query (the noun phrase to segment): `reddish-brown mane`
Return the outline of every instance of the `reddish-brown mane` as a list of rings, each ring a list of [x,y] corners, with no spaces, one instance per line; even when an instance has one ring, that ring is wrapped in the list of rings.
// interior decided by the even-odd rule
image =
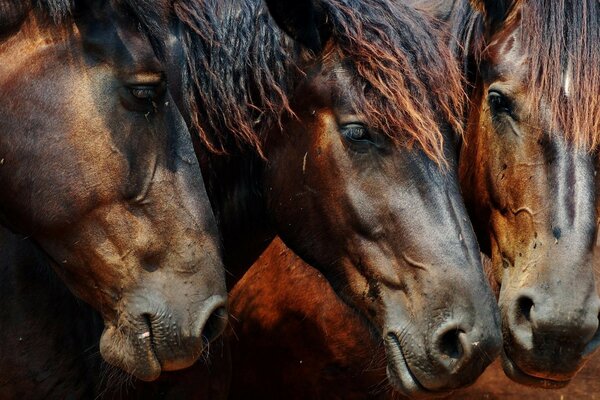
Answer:
[[[558,130],[580,147],[588,149],[596,147],[600,140],[600,102],[598,96],[600,92],[600,22],[600,4],[595,0],[579,0],[575,1],[555,0],[520,1],[521,34],[526,47],[526,52],[530,57],[530,70],[531,78],[528,90],[529,96],[535,106],[541,106],[540,100],[545,99],[554,123]],[[565,74],[569,74],[570,84],[569,96],[564,93]]]
[[[208,147],[214,151],[226,151],[229,145],[248,146],[261,152],[263,134],[280,120],[283,113],[290,113],[290,97],[302,76],[299,66],[310,60],[311,56],[279,30],[260,1],[177,0],[174,6],[175,13],[183,28],[182,40],[186,61],[184,76],[185,97],[192,114],[192,123]],[[329,47],[338,59],[352,66],[358,86],[364,88],[361,97],[354,100],[374,126],[404,145],[417,144],[432,159],[444,163],[442,127],[447,123],[459,133],[463,93],[459,70],[443,44],[444,40],[431,23],[401,2],[384,0],[327,0],[322,3],[332,28]],[[222,136],[223,128],[229,135]]]
[[[290,98],[303,75],[298,67],[310,60],[311,55],[281,32],[260,0],[202,0],[148,1],[114,0],[115,4],[127,4],[151,35],[158,35],[169,9],[182,25],[181,40],[184,49],[183,90],[192,124],[208,148],[215,152],[226,152],[231,146],[250,147],[262,153],[263,134],[281,120],[282,114],[291,113]],[[357,85],[363,89],[355,101],[357,108],[363,110],[373,128],[380,130],[404,146],[418,145],[430,157],[440,163],[444,163],[442,131],[446,125],[461,133],[460,119],[464,97],[459,70],[443,44],[444,39],[432,23],[409,7],[393,0],[324,0],[323,5],[331,27],[329,55],[351,66]],[[44,0],[41,7],[58,22],[77,10],[77,3],[69,0]]]
[[[590,150],[597,148],[600,141],[600,103],[598,96],[600,89],[600,49],[597,44],[600,43],[600,4],[594,0],[515,0],[503,2],[508,11],[506,21],[497,31],[518,27],[529,67],[528,86],[526,90],[528,98],[527,102],[533,111],[543,107],[548,111],[544,113],[551,117],[551,134],[562,134],[577,147]],[[458,10],[458,17],[452,24],[454,28],[453,32],[472,57],[480,57],[485,50],[488,42],[485,38],[483,16],[477,11],[473,11],[464,0]],[[565,74],[568,74],[570,80],[568,97],[565,91]],[[471,2],[479,5],[478,1]]]

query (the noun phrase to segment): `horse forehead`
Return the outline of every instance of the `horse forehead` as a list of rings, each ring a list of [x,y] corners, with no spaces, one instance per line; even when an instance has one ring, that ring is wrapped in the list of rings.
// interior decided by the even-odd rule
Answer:
[[[102,10],[102,14],[96,14],[79,22],[82,29],[82,39],[85,43],[92,44],[97,48],[101,48],[111,62],[120,67],[134,72],[141,67],[147,70],[160,70],[160,64],[147,37],[139,30],[137,25],[121,11],[111,8]]]
[[[563,73],[563,91],[565,95],[567,98],[571,96],[572,86],[572,67],[573,63],[570,57],[567,63],[567,65]]]
[[[521,75],[527,63],[527,59],[523,44],[520,38],[520,29],[516,28],[502,31],[493,37],[487,49],[487,58],[491,65],[493,65],[499,75],[504,76],[510,76],[515,77],[515,74]]]
[[[522,41],[527,39],[523,37],[520,25],[512,25],[512,29],[507,29],[503,32],[499,32],[493,39],[488,48],[492,65],[494,65],[498,73],[502,76],[523,79],[527,79],[524,75],[528,70],[528,63],[531,58],[528,52],[526,44]],[[572,84],[573,80],[572,67],[572,60],[570,56],[562,72],[562,87],[564,95],[568,97],[572,94]]]

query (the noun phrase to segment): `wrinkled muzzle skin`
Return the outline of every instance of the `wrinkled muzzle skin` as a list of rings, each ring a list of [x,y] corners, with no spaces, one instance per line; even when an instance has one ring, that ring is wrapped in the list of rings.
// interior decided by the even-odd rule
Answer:
[[[210,342],[218,337],[226,324],[226,292],[216,226],[187,129],[164,84],[160,66],[149,44],[134,26],[120,15],[112,15],[107,4],[83,14],[71,28],[57,29],[49,22],[32,14],[19,31],[0,44],[0,187],[0,220],[14,231],[32,237],[52,260],[56,271],[73,293],[96,309],[102,316],[105,326],[100,345],[101,354],[106,361],[143,380],[154,380],[163,372],[192,366]],[[152,96],[152,100],[138,99],[141,95]]]
[[[368,118],[347,106],[331,101],[333,88],[345,76],[317,75],[298,91],[298,119],[289,122],[285,141],[274,143],[269,158],[270,165],[286,165],[285,171],[282,168],[267,168],[265,179],[267,183],[269,208],[273,211],[279,234],[308,263],[321,271],[333,285],[335,292],[367,319],[377,339],[385,341],[389,379],[395,390],[412,397],[430,396],[472,383],[501,351],[500,322],[498,308],[484,276],[477,244],[458,186],[454,140],[449,135],[447,143],[448,168],[446,170],[429,159],[417,149],[407,149],[385,142],[386,139],[372,135],[383,143],[379,149],[370,144],[354,143],[344,137],[343,121],[359,121],[368,126]]]

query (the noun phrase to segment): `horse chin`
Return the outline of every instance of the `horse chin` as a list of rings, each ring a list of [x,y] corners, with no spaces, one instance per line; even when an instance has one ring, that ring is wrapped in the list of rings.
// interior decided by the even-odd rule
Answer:
[[[422,386],[416,377],[412,373],[404,355],[402,348],[398,340],[388,338],[386,341],[386,352],[388,360],[386,371],[388,379],[393,388],[402,395],[412,399],[426,398],[445,397],[449,395],[449,392],[444,393],[431,391]]]
[[[525,372],[517,366],[515,362],[511,360],[504,350],[502,353],[502,366],[505,373],[510,379],[518,383],[528,386],[550,389],[559,389],[565,387],[570,383],[571,379],[563,380],[555,380],[531,375]]]
[[[110,364],[123,370],[141,380],[146,381],[153,381],[159,378],[162,370],[161,365],[154,351],[151,338],[148,332],[135,335],[122,333],[114,327],[106,327],[100,339],[100,352],[105,361]]]

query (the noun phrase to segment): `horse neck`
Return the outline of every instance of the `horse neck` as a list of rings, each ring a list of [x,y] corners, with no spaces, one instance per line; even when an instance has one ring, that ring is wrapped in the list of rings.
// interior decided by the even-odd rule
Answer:
[[[14,366],[16,370],[3,372],[14,374],[19,373],[18,366],[22,367],[21,371],[28,371],[27,380],[36,374],[35,379],[45,376],[44,381],[34,390],[43,397],[44,389],[51,390],[51,396],[62,397],[56,390],[65,390],[85,397],[95,391],[97,374],[100,363],[97,346],[103,325],[100,316],[88,306],[73,296],[52,269],[51,262],[42,250],[30,239],[12,233],[0,225],[0,300],[3,305],[0,315],[0,325],[8,328],[0,330],[0,354],[13,354],[5,348],[17,341],[17,345],[22,343],[29,348],[36,348],[36,354],[28,353],[26,358],[15,361],[1,357],[0,371],[9,366]],[[71,383],[63,384],[64,379]]]
[[[210,30],[214,33],[218,47],[211,42],[203,44],[211,54],[211,71],[200,68],[201,81],[208,82],[209,95],[200,109],[207,110],[208,128],[212,136],[225,138],[224,142],[229,145],[229,156],[217,155],[204,151],[198,151],[206,186],[219,226],[223,242],[224,260],[228,273],[228,284],[236,282],[256,260],[268,245],[275,235],[263,197],[264,184],[262,175],[265,163],[254,146],[241,150],[234,145],[240,140],[236,133],[250,126],[260,144],[264,145],[266,135],[279,121],[281,110],[286,109],[287,96],[300,73],[292,66],[298,56],[298,47],[275,24],[268,14],[263,3],[258,0],[228,0],[226,7],[222,2],[213,9],[205,10],[212,14]],[[236,120],[236,115],[242,116],[240,121]]]
[[[236,283],[251,266],[266,248],[274,237],[275,233],[270,221],[263,197],[263,189],[262,174],[265,162],[254,152],[248,151],[227,155],[219,155],[211,154],[201,158],[201,167],[209,197],[214,211],[222,238],[224,263],[228,272],[227,278],[229,287]]]

